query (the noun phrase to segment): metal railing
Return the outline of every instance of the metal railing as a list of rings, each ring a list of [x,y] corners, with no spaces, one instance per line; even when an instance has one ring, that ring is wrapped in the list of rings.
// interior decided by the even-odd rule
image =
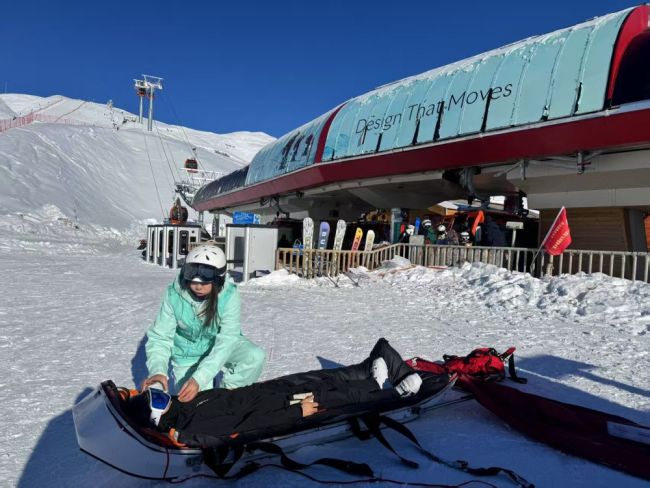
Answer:
[[[459,266],[466,262],[481,262],[514,271],[529,272],[535,276],[584,273],[589,274],[598,272],[610,276],[636,281],[650,282],[650,253],[588,250],[568,250],[558,256],[552,256],[542,251],[535,257],[537,249],[504,247],[475,247],[443,245],[394,244],[366,252],[362,251],[303,250],[289,248],[279,248],[276,252],[276,269],[285,269],[289,272],[308,278],[319,276],[335,277],[351,268],[363,266],[370,270],[378,269],[383,262],[399,256],[409,259],[412,264],[431,267],[442,266]]]

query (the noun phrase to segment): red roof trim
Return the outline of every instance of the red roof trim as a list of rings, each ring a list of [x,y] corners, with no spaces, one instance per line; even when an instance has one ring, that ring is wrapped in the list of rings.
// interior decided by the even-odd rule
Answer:
[[[629,45],[636,36],[647,31],[649,26],[649,20],[650,10],[648,5],[642,5],[632,10],[629,14],[619,32],[612,57],[606,99],[608,105],[612,100],[617,77],[619,72],[623,57]]]
[[[337,114],[348,102],[342,104],[332,112],[325,123],[321,131],[318,142],[314,162],[318,163],[322,162],[322,158],[328,133],[331,125],[334,119]]]
[[[650,108],[646,107],[617,113],[606,112],[601,115],[563,123],[547,124],[492,134],[481,134],[470,138],[405,150],[401,150],[351,159],[315,164],[294,172],[199,203],[194,208],[200,211],[229,207],[256,201],[263,197],[285,194],[340,181],[378,177],[513,161],[524,158],[534,159],[572,153],[579,151],[619,148],[650,144],[650,131],[646,130],[650,122]]]

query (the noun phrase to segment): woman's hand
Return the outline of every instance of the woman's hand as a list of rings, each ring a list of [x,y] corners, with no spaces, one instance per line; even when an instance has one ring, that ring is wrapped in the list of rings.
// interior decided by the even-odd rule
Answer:
[[[310,416],[318,412],[318,408],[319,404],[314,401],[314,396],[310,395],[301,401],[302,415],[304,417]]]
[[[195,398],[199,391],[199,386],[194,378],[190,378],[186,383],[184,383],[178,395],[178,400],[182,402],[189,402]]]
[[[157,382],[162,383],[164,391],[169,391],[168,383],[168,379],[165,375],[161,374],[156,374],[144,380],[141,387],[141,391],[144,391],[148,387]]]

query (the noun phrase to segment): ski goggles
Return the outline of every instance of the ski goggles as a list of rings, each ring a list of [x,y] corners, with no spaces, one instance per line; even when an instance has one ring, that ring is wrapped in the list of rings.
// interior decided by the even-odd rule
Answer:
[[[147,388],[149,405],[151,411],[150,416],[150,420],[157,426],[159,423],[162,416],[168,411],[171,404],[171,396],[166,392],[157,388]]]
[[[183,265],[183,277],[186,281],[207,282],[215,282],[226,272],[225,267],[218,269],[208,265],[192,263]]]

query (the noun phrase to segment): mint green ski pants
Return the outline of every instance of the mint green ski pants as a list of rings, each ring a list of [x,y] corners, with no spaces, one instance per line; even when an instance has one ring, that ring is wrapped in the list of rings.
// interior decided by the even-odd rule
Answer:
[[[221,388],[230,389],[247,386],[256,382],[261,374],[265,358],[265,351],[245,337],[241,336],[237,345],[222,367],[221,372],[215,379],[203,384],[199,384],[200,391],[217,387]],[[181,365],[172,358],[172,371],[176,392],[178,392],[186,381],[191,378],[201,358],[188,364],[185,359]],[[217,385],[215,380],[221,376],[221,381]]]

